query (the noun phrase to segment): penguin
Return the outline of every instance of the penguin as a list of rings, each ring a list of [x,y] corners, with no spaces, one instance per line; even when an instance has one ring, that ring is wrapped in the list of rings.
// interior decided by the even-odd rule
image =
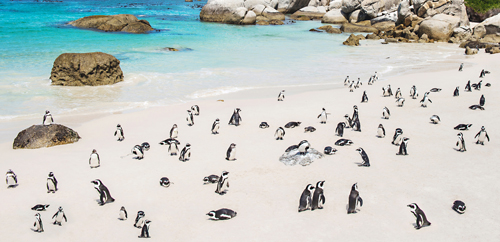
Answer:
[[[461,133],[457,134],[458,140],[456,144],[456,146],[460,147],[459,148],[458,151],[462,152],[466,151],[465,142],[463,136],[464,135],[460,132]]]
[[[395,99],[398,99],[402,97],[402,96],[400,88],[398,88],[395,94]]]
[[[426,226],[430,226],[431,224],[427,219],[425,213],[420,209],[416,203],[413,203],[406,206],[410,207],[411,211],[414,215],[416,218],[416,224],[415,228],[418,229],[419,229]]]
[[[396,100],[398,108],[399,107],[403,107],[404,105],[405,99],[404,98],[400,98]]]
[[[219,178],[219,176],[215,175],[210,175],[208,176],[203,179],[204,183],[205,184],[209,184],[209,183],[213,184],[218,182]]]
[[[403,132],[401,128],[397,128],[395,131],[393,138],[392,144],[395,145],[400,145],[400,141],[401,142],[403,137],[402,136]]]
[[[378,74],[376,70],[373,77],[375,77],[373,79],[374,81],[378,81]]]
[[[335,132],[337,136],[343,137],[344,129],[346,127],[346,123],[344,122],[339,122],[337,125]]]
[[[392,96],[393,95],[392,90],[390,84],[388,84],[386,91],[388,96]]]
[[[353,92],[355,88],[354,80],[353,83],[352,81],[349,87],[350,90],[348,91]]]
[[[478,77],[483,78],[485,75],[486,74],[484,69],[482,69],[481,73],[480,71],[480,76]]]
[[[360,208],[363,204],[363,201],[361,197],[359,196],[359,192],[357,191],[358,187],[356,182],[355,184],[352,185],[348,201],[348,209],[347,213],[349,214],[353,213],[357,213],[357,207],[359,203]]]
[[[100,201],[99,204],[101,206],[107,203],[114,202],[115,200],[113,197],[112,198],[108,189],[100,180],[101,179],[97,179],[90,182],[94,184],[94,188],[96,189],[100,196],[99,201]]]
[[[340,139],[336,141],[335,144],[335,145],[340,146],[345,146],[353,144],[353,142],[351,140],[347,139]]]
[[[6,180],[7,188],[13,188],[19,185],[18,184],[17,176],[13,171],[9,169],[6,174]]]
[[[119,213],[119,219],[123,221],[123,220],[127,220],[128,217],[127,212],[124,206],[122,206]]]
[[[485,98],[484,95],[481,95],[480,100],[480,106],[484,106],[485,102]]]
[[[319,114],[317,118],[321,119],[320,120],[321,125],[322,124],[326,124],[327,118],[327,114],[325,108],[322,108],[322,112]]]
[[[179,158],[179,160],[185,162],[190,160],[191,151],[190,150],[190,146],[192,146],[188,143],[186,143],[186,145],[181,151]]]
[[[161,181],[159,182],[161,186],[165,187],[169,187],[171,183],[169,179],[167,177],[163,177],[159,180]]]
[[[357,105],[354,105],[353,108],[353,113],[351,118],[351,122],[353,123],[358,119],[359,119],[358,109]],[[353,126],[351,123],[351,127]]]
[[[353,120],[353,124],[352,127],[354,131],[362,132],[361,131],[361,125],[359,119],[360,118],[355,118],[357,119]]]
[[[386,137],[385,136],[385,130],[382,124],[379,124],[377,132],[377,137],[382,138]]]
[[[123,141],[124,139],[124,133],[123,129],[120,124],[117,124],[117,129],[114,134],[114,136],[118,136],[118,141]]]
[[[169,146],[168,151],[169,152],[171,156],[173,156],[177,155],[178,149],[179,151],[178,145],[180,145],[180,142],[179,141],[175,139],[172,139],[168,141]]]
[[[227,150],[226,155],[226,160],[232,161],[236,160],[235,156],[236,152],[236,144],[232,143]]]
[[[283,140],[283,138],[285,134],[285,130],[281,127],[280,127],[276,130],[275,134],[276,140]]]
[[[465,203],[463,201],[457,200],[455,201],[454,202],[452,208],[455,211],[460,214],[463,214],[465,212],[466,208]]]
[[[432,115],[430,118],[430,119],[433,124],[438,124],[440,121],[440,117],[437,115]]]
[[[302,123],[300,122],[295,122],[291,121],[293,122],[289,122],[283,127],[288,128],[293,128],[297,127]]]
[[[279,93],[278,98],[277,100],[280,101],[284,101],[285,96],[284,95],[285,90],[283,90]]]
[[[422,107],[427,107],[428,102],[429,103],[432,103],[432,101],[428,98],[429,92],[426,92],[424,95],[424,96],[420,102]]]
[[[388,96],[387,93],[386,89],[384,88],[386,87],[382,87],[383,94],[383,98],[384,97]]]
[[[385,119],[389,119],[390,115],[390,110],[386,107],[384,107],[383,110],[382,117]]]
[[[142,146],[140,145],[135,145],[132,150],[132,154],[133,154],[137,156],[133,158],[136,159],[140,160],[144,158],[144,151]],[[89,162],[90,164],[90,159]],[[92,166],[91,168],[93,168]]]
[[[459,95],[459,87],[458,85],[454,91],[453,96],[454,97],[458,97]]]
[[[413,85],[410,90],[410,96],[412,99],[416,99],[418,96],[418,91],[415,85]]]
[[[469,80],[466,85],[465,87],[465,91],[467,92],[471,92],[472,90],[471,89],[471,85],[470,80]]]
[[[477,109],[481,110],[485,110],[484,107],[483,107],[479,105],[473,105],[469,106],[469,109],[476,110]]]
[[[474,138],[478,138],[476,142],[476,144],[479,144],[484,145],[484,141],[487,139],[489,143],[490,139],[486,131],[484,126],[482,126],[480,131],[474,136]]]
[[[46,126],[53,124],[54,122],[53,118],[50,112],[51,111],[46,110],[45,115],[44,115],[42,124]]]
[[[337,153],[337,149],[334,148],[330,146],[326,146],[324,149],[324,153],[327,155],[331,155],[335,154],[336,151]]]
[[[31,208],[31,210],[38,211],[46,211],[46,209],[51,205],[47,204],[39,204],[35,205],[35,206]]]
[[[363,93],[361,103],[365,103],[368,102],[368,98],[366,92],[367,91],[363,91]]]
[[[301,212],[310,209],[312,205],[312,193],[314,189],[314,187],[312,184],[308,184],[301,195],[299,202],[298,212]]]
[[[188,123],[188,126],[190,126],[194,125],[194,121],[193,112],[191,110],[187,110],[188,114],[188,115],[186,119]]]
[[[178,138],[178,128],[176,124],[173,124],[173,125],[170,131],[170,137],[171,139],[175,139]]]
[[[316,128],[312,127],[313,126],[309,126],[304,128],[304,132],[312,132],[316,131]]]
[[[97,168],[100,167],[100,158],[96,150],[94,148],[90,156],[89,160],[89,164],[91,169],[93,168]]]
[[[370,76],[369,80],[368,81],[368,85],[372,85],[373,83],[373,77],[375,76]]]
[[[212,134],[219,134],[218,129],[219,131],[220,123],[218,117],[214,122],[211,129]]]
[[[140,238],[150,238],[149,231],[149,229],[151,221],[149,220],[145,220],[142,227],[141,232],[141,234],[137,237]]]
[[[48,175],[47,182],[46,187],[47,185],[47,193],[54,193],[58,190],[57,187],[58,182],[53,173],[54,172],[50,172]]]
[[[361,166],[370,167],[370,164],[369,159],[365,151],[360,147],[359,148],[355,150],[358,151],[360,154],[363,160],[363,163],[362,163],[357,166]]]
[[[471,124],[459,124],[453,128],[456,130],[460,130],[462,131],[469,130],[469,128],[473,125]]]
[[[305,155],[310,147],[310,145],[307,140],[302,140],[298,145],[298,150],[300,155]]]
[[[270,127],[267,122],[262,122],[259,124],[259,128],[263,129],[268,128]]]
[[[482,81],[481,79],[478,83],[470,85],[476,90],[480,90],[481,88]]]
[[[219,194],[219,195],[223,195],[227,193],[227,190],[225,189],[223,190],[224,183],[229,189],[228,174],[230,173],[226,171],[223,171],[217,183],[217,187],[215,192]]]
[[[240,121],[242,121],[241,117],[239,113],[241,110],[240,108],[236,108],[233,113],[228,124],[231,125],[239,126],[240,125]]]
[[[344,81],[344,86],[350,85],[348,84],[350,83],[349,76],[347,76]]]
[[[323,191],[323,189],[325,181],[318,181],[315,188],[312,198],[312,204],[311,209],[312,211],[316,209],[323,209],[323,206],[325,202],[325,197]]]
[[[401,145],[400,143],[399,152],[395,154],[397,155],[408,155],[407,151],[407,147],[409,138],[404,137],[402,140]]]
[[[207,213],[206,215],[208,215],[210,220],[225,220],[230,219],[236,216],[237,214],[238,213],[230,209],[224,208],[214,211],[213,210]]]
[[[137,215],[135,219],[135,222],[133,226],[137,228],[141,228],[144,222],[145,218],[145,213],[143,211],[139,211],[138,210]]]
[[[344,117],[346,120],[345,124],[345,128],[350,128],[352,125],[352,120],[347,113]]]
[[[38,233],[44,232],[43,225],[40,213],[37,213],[35,216],[36,219],[34,225],[32,225],[36,228],[32,230],[35,232],[39,232]]]
[[[355,88],[359,88],[360,86],[361,84],[362,86],[362,82],[361,82],[359,77],[358,76],[358,80],[355,86]]]
[[[52,217],[54,220],[53,224],[56,225],[62,226],[62,220],[64,219],[66,223],[67,221],[67,219],[64,212],[62,207],[60,206],[58,209],[58,210]]]
[[[289,152],[293,150],[299,149],[297,148],[300,146],[296,145],[291,145],[293,146],[290,146],[284,151],[288,153]]]
[[[195,116],[199,116],[199,112],[200,110],[198,105],[193,105],[191,108],[192,111]]]
[[[487,87],[491,87],[491,83],[486,83],[485,86]]]
[[[443,89],[439,88],[434,88],[430,89],[430,92],[439,92]]]
[[[459,68],[458,71],[462,71],[463,69],[463,63],[461,63]]]

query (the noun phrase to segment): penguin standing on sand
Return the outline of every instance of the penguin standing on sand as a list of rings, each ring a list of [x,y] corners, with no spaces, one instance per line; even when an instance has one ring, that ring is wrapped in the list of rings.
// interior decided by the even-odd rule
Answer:
[[[54,193],[58,190],[57,187],[58,182],[53,173],[54,172],[50,172],[48,175],[47,182],[46,187],[47,185],[47,193]]]
[[[17,176],[13,171],[9,169],[6,174],[6,180],[7,188],[13,188],[17,186],[18,185],[17,180]]]
[[[180,142],[178,140],[174,139],[168,139],[164,142],[161,143],[167,143],[169,145],[168,152],[169,152],[171,156],[173,156],[177,155],[178,149],[179,151],[178,145],[180,145]]]
[[[382,115],[384,119],[389,119],[390,115],[390,112],[388,108],[386,106],[385,108],[384,106]]]
[[[236,108],[233,113],[228,124],[231,125],[239,126],[240,125],[240,121],[242,121],[241,117],[239,113],[241,110],[240,108]]]
[[[181,151],[179,158],[179,160],[185,162],[189,160],[190,158],[191,153],[190,148],[191,145],[188,142],[186,145]]]
[[[141,234],[137,237],[140,238],[150,238],[149,231],[149,229],[151,221],[149,220],[145,220],[142,227],[141,232]]]
[[[484,106],[485,102],[485,98],[484,95],[481,95],[480,100],[480,106]]]
[[[416,218],[416,224],[415,228],[418,229],[419,229],[426,226],[430,226],[431,224],[427,219],[425,213],[420,209],[416,203],[413,203],[406,206],[410,207],[411,211],[414,215]]]
[[[463,214],[465,212],[466,208],[465,203],[463,201],[457,200],[455,201],[454,202],[452,208],[455,211],[460,214]]]
[[[400,98],[396,100],[398,107],[403,107],[404,106],[405,98]]]
[[[127,212],[124,206],[122,206],[119,213],[119,219],[122,220],[122,221],[127,219],[128,217]]]
[[[107,203],[114,202],[115,200],[116,199],[112,198],[108,189],[100,180],[101,179],[97,179],[90,182],[94,184],[94,188],[96,189],[100,196],[99,201],[100,199],[99,205],[101,206]]]
[[[314,189],[315,188],[311,185],[313,184],[308,184],[301,195],[299,202],[298,212],[301,212],[310,209],[312,204],[312,193]]]
[[[401,145],[400,143],[399,152],[395,155],[408,155],[407,150],[407,146],[409,138],[404,137],[402,140]]]
[[[361,125],[359,119],[360,118],[356,118],[353,122],[353,123],[352,127],[354,131],[362,132],[361,131]]]
[[[35,232],[39,232],[38,233],[44,232],[43,225],[40,213],[37,213],[35,216],[36,219],[34,225],[32,225],[36,228],[32,230]]]
[[[280,127],[276,130],[275,134],[276,140],[283,140],[283,138],[285,134],[285,130],[281,127]]]
[[[469,80],[466,85],[465,87],[465,91],[468,92],[472,92],[471,87],[471,85],[470,80]]]
[[[385,129],[382,124],[379,124],[377,132],[377,137],[382,138],[386,137],[385,136]]]
[[[51,111],[46,110],[45,115],[44,115],[42,124],[46,126],[49,125],[53,124],[54,122],[53,118],[50,112]]]
[[[460,96],[459,95],[459,87],[458,85],[454,91],[453,96],[454,97]]]
[[[178,128],[176,124],[173,124],[173,125],[170,131],[170,138],[174,139],[178,138]]]
[[[344,122],[339,122],[337,125],[335,132],[337,136],[343,137],[344,129],[346,127],[346,123]]]
[[[219,131],[220,123],[220,122],[218,118],[214,121],[214,122],[211,129],[212,134],[219,134],[218,129]]]
[[[370,167],[370,164],[369,159],[365,151],[360,147],[359,148],[355,150],[358,151],[360,154],[363,160],[363,163],[362,163],[357,166],[361,166]]]
[[[361,103],[365,103],[368,102],[368,98],[366,92],[367,91],[363,91],[363,93]]]
[[[412,99],[416,99],[418,97],[418,93],[417,89],[415,85],[413,85],[410,90],[410,96]]]
[[[323,124],[325,124],[327,120],[327,114],[325,108],[322,108],[322,112],[319,114],[317,118],[318,118],[320,119],[320,123]]]
[[[463,69],[463,63],[461,63],[459,68],[458,71],[462,71]]]
[[[124,139],[124,133],[123,129],[120,124],[117,124],[117,129],[114,134],[114,136],[118,136],[118,141],[123,141]]]
[[[428,96],[430,93],[431,92],[426,92],[424,95],[424,96],[420,102],[422,107],[427,107],[428,102],[429,103],[433,103],[432,102],[428,97]]]
[[[398,99],[402,97],[402,96],[400,88],[398,88],[395,94],[395,99]]]
[[[437,115],[432,115],[430,118],[430,119],[433,124],[438,124],[440,121],[440,117]]]
[[[478,83],[470,85],[476,90],[481,90],[481,87],[482,81],[481,79]]]
[[[351,82],[349,86],[350,92],[353,92],[355,88],[355,86],[354,82],[355,81]]]
[[[200,111],[199,106],[197,105],[193,105],[191,108],[192,111],[194,115],[198,116]]]
[[[133,158],[140,160],[144,158],[144,152],[148,150],[149,150],[149,144],[146,142],[145,142],[140,145],[135,145],[132,150],[132,154],[133,154],[137,156]]]
[[[397,145],[399,145],[403,137],[402,136],[403,132],[401,128],[397,128],[395,131],[394,136],[393,134],[393,139],[392,144]]]
[[[344,86],[346,86],[350,84],[349,76],[348,75],[344,81]]]
[[[284,94],[285,90],[283,90],[279,93],[277,101],[278,100],[279,101],[283,101],[285,97]]]
[[[323,189],[325,181],[318,181],[312,197],[312,204],[311,209],[312,211],[316,209],[323,209],[323,205],[325,202],[325,197],[323,193]]]
[[[465,143],[462,132],[461,132],[457,134],[458,140],[456,144],[456,146],[457,146],[460,148],[457,150],[463,152],[466,151]]]
[[[141,228],[144,222],[145,218],[145,213],[142,211],[138,211],[135,221],[134,225],[133,226],[137,228]]]
[[[217,183],[217,187],[215,192],[219,194],[219,195],[223,195],[228,192],[227,191],[226,189],[223,189],[224,184],[225,185],[229,188],[228,177],[229,172],[225,171],[223,171]]]
[[[94,148],[90,156],[89,160],[89,164],[91,169],[94,168],[96,168],[100,166],[100,158],[96,150]]]
[[[358,109],[357,105],[354,105],[353,108],[353,112],[351,120],[351,122],[355,123],[354,122],[358,119],[359,119]]]
[[[52,219],[55,219],[53,223],[54,225],[58,225],[61,226],[62,224],[62,220],[64,219],[66,223],[67,221],[67,219],[64,212],[62,207],[61,206],[57,209],[59,210],[53,215]]]
[[[479,144],[484,145],[485,140],[487,139],[489,143],[490,139],[486,131],[484,126],[482,126],[480,131],[476,134],[474,138],[478,138],[476,142],[476,144]]]
[[[345,124],[345,128],[350,128],[352,125],[352,120],[347,113],[344,117],[346,120],[347,121],[343,124]]]
[[[359,192],[357,191],[358,187],[356,182],[355,184],[352,185],[348,201],[348,209],[347,213],[349,214],[353,213],[357,213],[357,207],[359,203],[360,208],[363,204],[363,201],[361,197],[359,196]]]
[[[226,155],[226,160],[232,161],[236,160],[235,156],[236,152],[236,147],[235,149],[236,144],[232,143],[227,150]]]
[[[188,126],[190,126],[194,125],[194,121],[193,112],[191,110],[187,110],[188,114],[188,115],[186,119],[188,123]]]
[[[390,84],[388,84],[386,91],[388,96],[392,96],[393,95],[392,90]]]

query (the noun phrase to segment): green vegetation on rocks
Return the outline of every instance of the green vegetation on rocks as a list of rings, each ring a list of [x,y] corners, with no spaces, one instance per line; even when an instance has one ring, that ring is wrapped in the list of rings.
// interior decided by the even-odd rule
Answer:
[[[489,10],[496,8],[500,8],[500,1],[496,0],[465,0],[465,5],[473,9],[477,12],[484,13]]]

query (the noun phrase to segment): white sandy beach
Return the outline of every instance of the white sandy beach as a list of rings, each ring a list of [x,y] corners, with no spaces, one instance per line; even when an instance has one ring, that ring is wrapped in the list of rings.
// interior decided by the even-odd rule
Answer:
[[[1,188],[2,207],[0,233],[5,241],[136,241],[141,229],[132,227],[137,211],[142,210],[151,222],[150,241],[494,241],[500,239],[500,210],[496,193],[500,190],[498,158],[500,154],[500,130],[497,126],[500,119],[500,97],[496,96],[500,86],[499,57],[482,52],[478,55],[449,60],[456,63],[456,69],[429,72],[425,70],[415,74],[385,78],[371,86],[366,85],[367,77],[362,77],[363,85],[352,93],[345,87],[330,86],[321,91],[302,91],[300,87],[287,89],[285,102],[277,102],[276,98],[281,88],[252,90],[207,98],[194,102],[147,109],[142,111],[89,118],[63,116],[54,118],[56,122],[75,129],[82,138],[78,143],[34,150],[12,150],[13,135],[0,145],[2,156],[0,171],[12,170],[18,175],[19,186],[13,189]],[[336,154],[316,160],[309,166],[286,166],[277,160],[288,147],[306,139],[315,150],[323,151],[326,145],[339,149]],[[297,212],[300,196],[306,185],[325,180],[326,203],[323,210]],[[353,112],[352,105],[358,105],[362,132],[346,130],[343,137],[354,141],[353,146],[336,147],[335,125]],[[178,157],[168,155],[168,147],[157,144],[167,138],[173,124],[179,125],[180,149],[187,143],[191,143],[192,157],[188,162],[179,162]],[[222,196],[215,193],[216,184],[203,185],[203,177],[213,174],[219,175],[225,170],[230,172],[228,193]],[[357,214],[347,214],[346,209],[351,185],[357,182],[364,203]],[[98,195],[90,181],[100,179],[109,189],[116,202],[101,206],[97,204]],[[409,139],[408,156],[396,156],[399,147],[391,144],[395,128],[401,128]],[[415,218],[406,204],[417,203],[433,225],[418,230],[414,229]],[[36,212],[29,209],[38,203],[51,205],[46,211],[41,212],[45,233],[31,232]],[[221,208],[231,208],[239,214],[234,218],[226,221],[209,221],[206,213]],[[463,131],[468,151],[462,153],[455,150],[458,131],[452,128],[461,123],[472,123],[471,130]],[[382,89],[390,83],[394,93],[399,86],[406,101],[404,107],[397,107],[394,97],[382,97]],[[143,160],[134,160],[129,154],[132,146],[148,141],[151,145]],[[484,78],[482,91],[463,92],[468,80],[476,84],[482,68],[492,72]],[[284,140],[278,141],[273,138],[275,130],[290,121],[303,122],[299,128],[286,129]],[[46,177],[52,171],[59,182],[59,190],[54,195],[46,192]],[[68,221],[60,227],[52,224],[52,216],[60,205],[64,208]],[[186,126],[186,110],[196,103],[200,108],[200,115],[195,117],[193,127]],[[484,125],[492,141],[483,146],[475,144],[474,136]],[[226,125],[235,107],[241,108],[242,124],[238,127]],[[92,149],[96,149],[101,159],[101,168],[89,169],[88,160]],[[430,95],[431,103],[424,109],[419,102],[425,91],[435,87],[443,89]],[[371,167],[358,167],[362,157],[355,151],[359,147],[363,147],[370,158]],[[237,145],[236,161],[225,161],[225,153],[231,142]],[[468,207],[462,216],[451,209],[454,200],[463,200]],[[122,125],[126,139],[119,143],[113,135],[117,123]],[[482,93],[486,98],[485,111],[469,110],[469,105],[478,104]],[[221,120],[220,134],[212,135],[209,128],[217,117]],[[326,124],[321,124],[317,117],[323,107],[330,114]],[[386,128],[386,138],[376,138],[377,127],[381,122]],[[125,221],[117,220],[121,205],[127,209],[129,218]],[[420,94],[416,101],[409,98],[409,89],[415,84]],[[169,188],[160,187],[159,180],[166,175],[173,183]],[[381,118],[383,106],[388,106],[392,115],[388,121]],[[442,122],[435,125],[428,119],[436,113]],[[367,92],[369,103],[360,103],[363,89]],[[303,133],[306,126],[315,126],[317,132]],[[270,128],[261,130],[258,126],[263,121],[269,122]],[[455,86],[460,86],[460,97],[452,96]],[[40,120],[19,121],[23,123],[39,124]],[[461,62],[465,63],[463,72],[457,71]]]

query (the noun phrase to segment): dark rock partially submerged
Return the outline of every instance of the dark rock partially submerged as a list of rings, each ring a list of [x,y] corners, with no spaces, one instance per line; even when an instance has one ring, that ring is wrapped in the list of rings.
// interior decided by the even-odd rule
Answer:
[[[155,30],[151,26],[149,22],[145,20],[139,20],[134,16],[130,14],[119,14],[117,15],[99,15],[89,16],[73,21],[69,22],[70,25],[80,28],[88,28],[95,29],[107,32],[119,32],[121,31],[131,33],[144,33]]]
[[[77,132],[65,126],[58,124],[54,124],[50,125],[34,125],[20,132],[15,139],[13,145],[13,149],[35,149],[45,147],[49,147],[59,145],[67,144],[77,142],[81,138]]]

